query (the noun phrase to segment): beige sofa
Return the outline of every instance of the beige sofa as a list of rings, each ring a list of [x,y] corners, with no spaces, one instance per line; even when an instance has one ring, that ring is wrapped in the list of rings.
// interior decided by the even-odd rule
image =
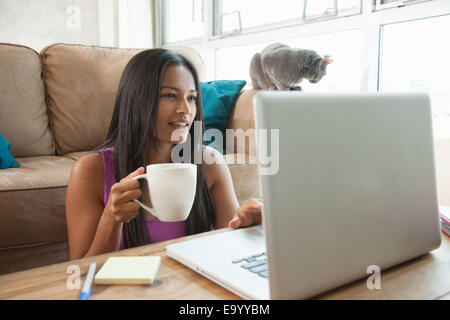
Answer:
[[[122,70],[133,55],[140,51],[77,45],[55,44],[43,49],[40,53],[23,46],[0,43],[0,132],[11,144],[11,150],[21,168],[0,170],[0,274],[7,273],[69,260],[65,212],[65,195],[71,169],[76,160],[103,142],[106,136],[112,114],[115,97]],[[259,197],[259,191],[256,164],[229,164],[237,197],[240,202],[251,197]],[[237,101],[231,116],[228,127],[246,130],[253,127],[252,100],[255,91],[243,91]],[[167,47],[172,50],[184,55],[193,62],[202,78],[204,66],[198,53],[192,49],[183,47]],[[226,156],[227,160],[234,158],[231,154]],[[246,153],[251,153],[247,145]]]

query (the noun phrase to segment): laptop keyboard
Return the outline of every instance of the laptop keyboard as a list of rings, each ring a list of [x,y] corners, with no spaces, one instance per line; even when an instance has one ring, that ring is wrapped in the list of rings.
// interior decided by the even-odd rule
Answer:
[[[234,264],[239,264],[243,268],[264,278],[267,278],[267,268],[266,257],[264,252],[261,252],[256,254],[236,259],[231,262]]]

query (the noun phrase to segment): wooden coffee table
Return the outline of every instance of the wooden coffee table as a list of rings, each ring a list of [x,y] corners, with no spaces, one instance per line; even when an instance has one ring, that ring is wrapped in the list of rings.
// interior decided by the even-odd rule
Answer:
[[[68,279],[72,274],[66,273],[70,265],[79,266],[81,273],[81,288],[91,262],[95,261],[97,265],[97,272],[109,256],[126,256],[157,255],[162,256],[161,266],[153,284],[149,286],[139,285],[119,285],[103,286],[92,284],[93,291],[91,299],[184,299],[188,300],[205,299],[239,299],[241,298],[181,264],[168,257],[165,249],[168,244],[199,237],[214,233],[226,232],[230,229],[223,229],[145,246],[57,264],[0,276],[0,299],[76,299],[81,289],[68,289],[67,284]],[[442,246],[428,254],[387,270],[381,272],[381,289],[368,290],[366,282],[368,277],[352,283],[324,294],[316,298],[323,299],[450,299],[450,239],[442,233]]]

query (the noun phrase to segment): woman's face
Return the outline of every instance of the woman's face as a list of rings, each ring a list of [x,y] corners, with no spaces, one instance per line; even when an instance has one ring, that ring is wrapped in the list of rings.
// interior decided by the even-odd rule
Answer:
[[[174,64],[167,67],[164,74],[161,86],[159,106],[157,113],[156,136],[160,143],[165,143],[172,144],[185,142],[188,136],[189,130],[196,116],[196,104],[197,94],[194,77],[186,66]]]

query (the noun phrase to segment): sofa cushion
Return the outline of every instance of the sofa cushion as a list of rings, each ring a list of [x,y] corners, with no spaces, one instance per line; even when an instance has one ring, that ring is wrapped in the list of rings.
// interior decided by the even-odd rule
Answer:
[[[56,145],[56,151],[58,155],[73,152],[91,150],[104,142],[109,128],[119,83],[124,68],[131,58],[142,50],[136,49],[123,49],[61,44],[56,44],[42,49],[41,54],[43,64],[44,80],[47,89],[48,107],[51,128],[54,134]],[[166,48],[184,55],[189,59],[195,59],[196,69],[201,61],[200,57],[194,49],[168,46]]]
[[[39,242],[58,241],[65,240],[67,236],[65,217],[65,201],[66,191],[71,169],[75,161],[67,157],[49,156],[17,158],[20,168],[0,170],[0,251],[7,248],[11,253],[12,247],[35,244]]]
[[[139,50],[125,50],[77,45],[57,44],[44,48],[41,52],[44,80],[47,90],[48,108],[50,120],[50,124],[54,134],[57,154],[62,154],[75,151],[86,151],[94,148],[105,140],[111,117],[117,90],[122,71],[132,56],[139,52]]]
[[[55,150],[48,123],[47,107],[45,101],[44,85],[41,76],[41,63],[38,54],[33,49],[23,46],[7,44],[0,44],[0,130],[3,135],[11,144],[11,153],[16,157],[28,156],[49,155],[54,154]]]
[[[45,189],[59,187],[66,187],[68,183],[71,169],[75,162],[74,160],[67,157],[49,156],[40,156],[38,157],[33,157],[17,158],[16,161],[19,164],[20,168],[13,168],[2,170],[0,172],[0,194],[5,191],[18,190]],[[29,199],[30,204],[33,204],[33,199]],[[0,212],[11,212],[9,211],[4,211],[0,208]]]
[[[83,156],[93,152],[94,151],[85,151],[81,152],[76,152],[65,154],[64,157],[66,157],[76,161],[82,157]]]
[[[35,244],[39,242],[50,242],[58,240],[65,240],[67,237],[67,232],[65,214],[65,202],[66,186],[58,187],[22,190],[18,190],[0,191],[0,249],[5,249],[25,245]]]

